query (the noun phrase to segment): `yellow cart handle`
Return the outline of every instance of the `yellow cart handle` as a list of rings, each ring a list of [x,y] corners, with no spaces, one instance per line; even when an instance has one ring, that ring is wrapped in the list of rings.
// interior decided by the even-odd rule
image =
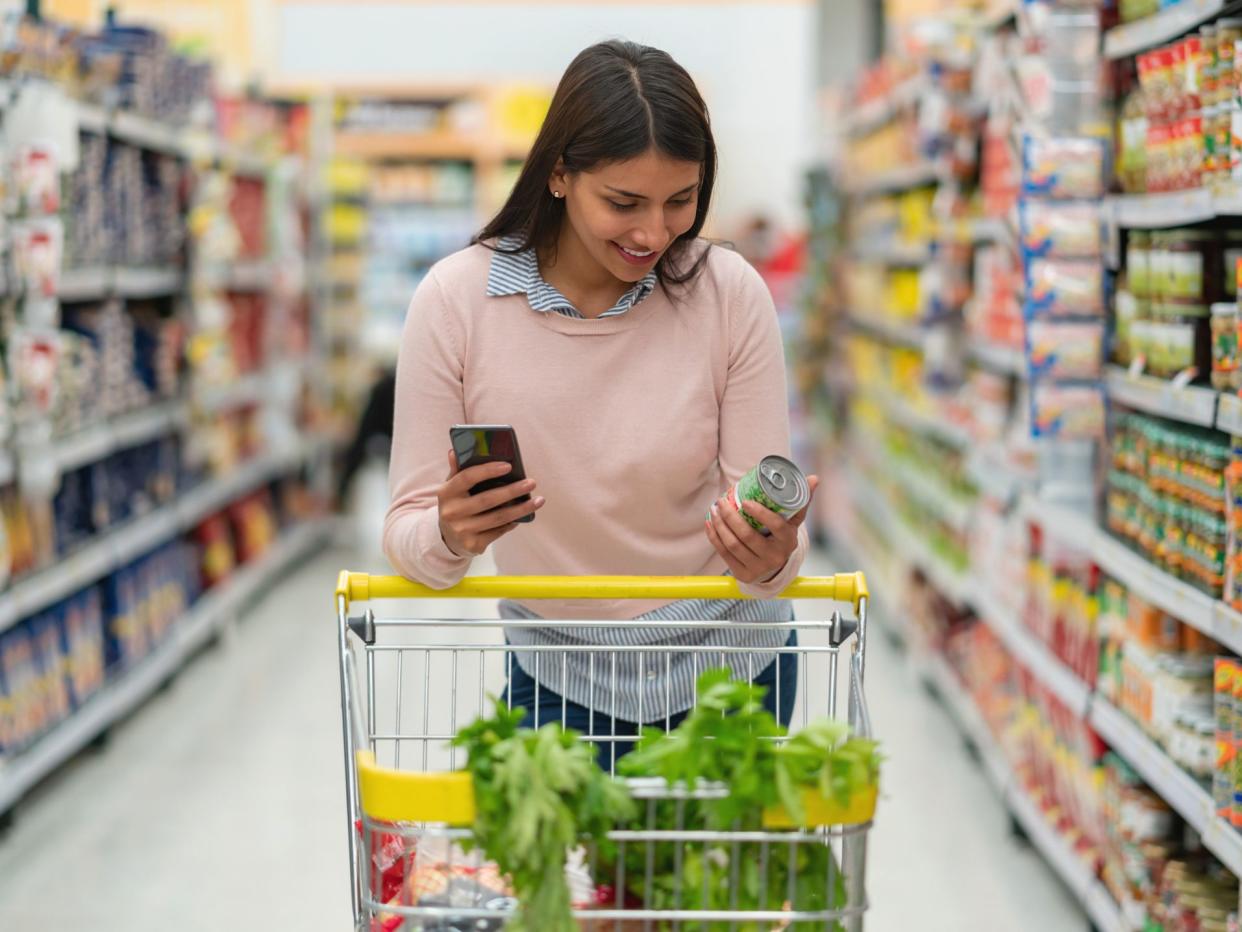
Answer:
[[[379,576],[341,571],[334,596],[345,599],[346,609],[355,601],[406,599],[605,599],[747,599],[735,578],[724,576],[508,576],[468,577],[450,588],[436,589],[396,576]],[[797,577],[778,597],[785,599],[819,599],[852,603],[857,611],[861,599],[869,595],[863,572],[851,572],[819,577]]]

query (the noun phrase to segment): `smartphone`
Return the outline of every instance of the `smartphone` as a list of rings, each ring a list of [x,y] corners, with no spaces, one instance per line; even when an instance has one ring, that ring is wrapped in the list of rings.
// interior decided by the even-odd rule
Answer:
[[[469,492],[473,495],[526,479],[514,427],[507,425],[453,425],[450,430],[451,444],[456,456],[459,470],[494,462],[507,462],[512,466],[511,471],[503,476],[477,483]],[[531,501],[529,494],[518,497],[504,506]],[[526,524],[534,520],[533,512],[517,520]]]

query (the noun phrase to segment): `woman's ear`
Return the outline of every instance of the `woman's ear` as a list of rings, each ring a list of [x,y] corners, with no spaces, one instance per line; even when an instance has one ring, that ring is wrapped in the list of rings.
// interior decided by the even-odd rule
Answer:
[[[548,185],[549,190],[554,196],[559,198],[564,196],[568,186],[568,173],[562,160],[559,158],[549,178]]]

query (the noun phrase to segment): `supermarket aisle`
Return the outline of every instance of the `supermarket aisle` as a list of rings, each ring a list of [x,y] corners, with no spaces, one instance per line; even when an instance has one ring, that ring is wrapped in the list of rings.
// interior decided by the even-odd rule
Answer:
[[[21,809],[16,829],[0,846],[0,928],[64,927],[98,930],[223,929],[340,930],[347,925],[341,762],[329,590],[335,570],[342,566],[380,569],[376,556],[341,550],[323,554],[290,576],[218,648],[210,651],[115,735],[105,752],[84,758]],[[923,692],[885,638],[875,636],[870,664],[873,716],[887,755],[885,793],[871,851],[872,932],[911,929],[977,932],[1078,929],[1085,923],[1038,857],[1007,837],[1007,820],[980,773],[962,752],[955,728]],[[813,569],[827,569],[822,555]]]

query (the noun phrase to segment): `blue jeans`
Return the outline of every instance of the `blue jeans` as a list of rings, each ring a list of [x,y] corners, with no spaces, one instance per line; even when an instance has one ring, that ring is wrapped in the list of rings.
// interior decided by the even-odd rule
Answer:
[[[569,700],[540,684],[514,661],[508,663],[510,675],[503,698],[514,708],[524,708],[527,712],[524,724],[536,728],[553,721],[592,737],[597,750],[597,760],[602,769],[610,772],[615,761],[633,749],[635,741],[615,740],[613,736],[636,738],[641,734],[641,724],[612,718],[597,709],[593,710]],[[791,719],[797,690],[798,666],[797,653],[783,652],[753,679],[754,684],[767,687],[762,706],[787,728]],[[676,728],[688,714],[686,710],[658,720],[654,725]],[[791,631],[785,648],[796,647],[798,642],[796,631]],[[779,669],[779,694],[777,689]]]

